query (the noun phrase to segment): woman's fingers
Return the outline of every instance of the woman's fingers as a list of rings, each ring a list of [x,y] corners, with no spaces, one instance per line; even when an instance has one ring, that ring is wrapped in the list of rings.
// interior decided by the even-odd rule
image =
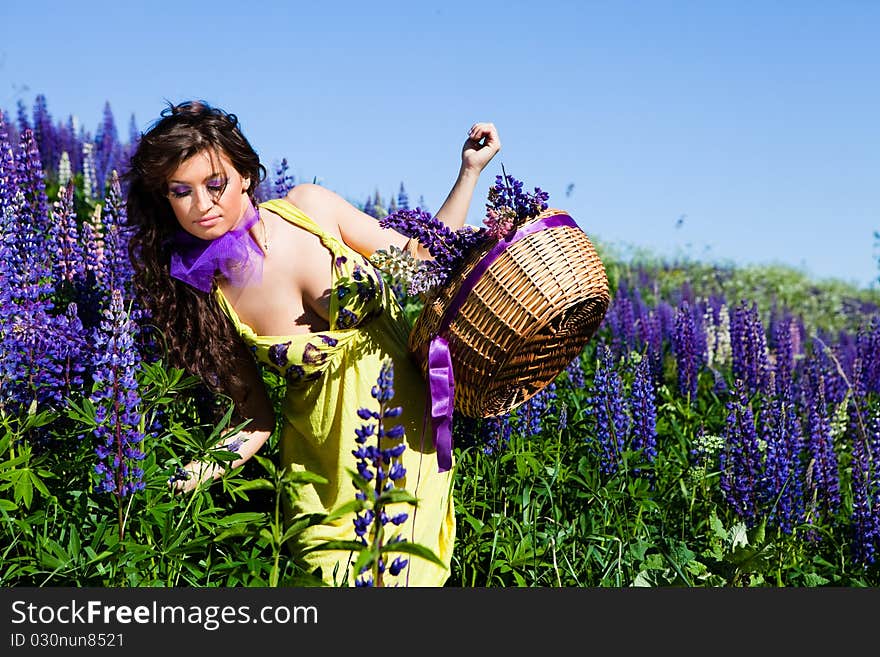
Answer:
[[[468,138],[473,141],[477,142],[482,148],[489,147],[496,151],[500,149],[500,140],[497,129],[493,123],[489,122],[479,122],[472,125],[468,133]],[[484,143],[479,144],[480,140]]]

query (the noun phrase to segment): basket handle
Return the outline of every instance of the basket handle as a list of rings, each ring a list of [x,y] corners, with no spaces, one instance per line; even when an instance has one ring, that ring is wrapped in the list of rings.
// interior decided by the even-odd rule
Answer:
[[[548,229],[564,226],[580,229],[575,221],[567,213],[559,212],[559,213],[546,216],[521,228],[512,237],[500,239],[492,248],[476,265],[462,283],[444,314],[437,332],[438,335],[446,332],[470,293],[483,275],[504,251],[518,241],[533,233]]]
[[[452,422],[454,406],[454,374],[447,340],[441,334],[446,332],[466,299],[480,278],[503,252],[514,243],[535,232],[561,226],[579,228],[572,218],[566,213],[561,212],[544,217],[520,229],[510,238],[502,239],[483,257],[462,283],[454,298],[441,319],[440,326],[434,338],[430,341],[428,356],[428,378],[431,401],[431,411],[434,447],[437,453],[438,465],[438,472],[447,472],[451,467],[452,445]]]

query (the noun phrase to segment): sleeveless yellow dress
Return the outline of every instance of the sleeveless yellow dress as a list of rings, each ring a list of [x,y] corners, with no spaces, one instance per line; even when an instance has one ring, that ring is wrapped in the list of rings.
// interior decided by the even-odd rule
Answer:
[[[259,204],[293,224],[318,236],[331,255],[332,281],[328,331],[286,336],[260,336],[242,321],[218,287],[216,298],[258,360],[285,378],[286,384],[280,440],[281,465],[322,475],[330,483],[298,486],[299,498],[286,512],[288,521],[306,513],[326,513],[355,498],[356,489],[347,469],[357,470],[355,430],[366,424],[356,413],[362,407],[378,412],[380,403],[371,395],[384,361],[391,358],[394,368],[394,396],[388,404],[403,407],[403,414],[389,421],[404,426],[406,447],[401,456],[407,474],[395,483],[419,499],[417,508],[403,502],[387,508],[389,515],[406,511],[408,518],[401,526],[386,525],[386,538],[399,531],[402,538],[429,548],[446,564],[445,569],[416,555],[401,555],[410,562],[397,577],[386,576],[387,586],[443,586],[448,578],[455,534],[452,469],[440,474],[431,433],[429,398],[424,378],[407,350],[410,324],[392,291],[368,259],[322,229],[304,213],[286,200],[276,199]],[[327,585],[353,584],[357,574],[350,571],[357,555],[341,551],[315,551],[304,556],[311,573],[318,567]],[[292,540],[293,554],[330,540],[356,540],[352,513],[335,522],[312,527]]]

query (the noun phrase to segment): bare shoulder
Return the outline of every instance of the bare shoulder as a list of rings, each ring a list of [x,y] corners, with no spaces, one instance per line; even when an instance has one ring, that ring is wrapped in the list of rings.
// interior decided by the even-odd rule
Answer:
[[[338,223],[338,218],[340,203],[347,203],[342,197],[328,189],[319,185],[311,183],[301,183],[294,186],[286,195],[286,199],[298,208],[325,230],[338,237],[340,233]]]

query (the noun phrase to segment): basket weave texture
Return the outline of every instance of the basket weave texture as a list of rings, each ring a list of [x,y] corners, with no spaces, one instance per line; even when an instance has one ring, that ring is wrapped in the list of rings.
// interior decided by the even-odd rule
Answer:
[[[447,284],[429,293],[409,336],[409,349],[427,377],[429,344],[438,334],[447,341],[454,374],[454,408],[463,415],[478,418],[492,417],[510,412],[546,387],[583,349],[598,328],[610,304],[610,294],[605,268],[588,236],[575,225],[560,225],[530,233],[507,246],[478,278],[470,291],[461,290],[462,285],[499,242],[492,240],[474,250]],[[574,224],[566,211],[549,209],[523,223],[518,231],[547,218],[558,216]],[[447,312],[457,303],[461,306],[455,314]]]

